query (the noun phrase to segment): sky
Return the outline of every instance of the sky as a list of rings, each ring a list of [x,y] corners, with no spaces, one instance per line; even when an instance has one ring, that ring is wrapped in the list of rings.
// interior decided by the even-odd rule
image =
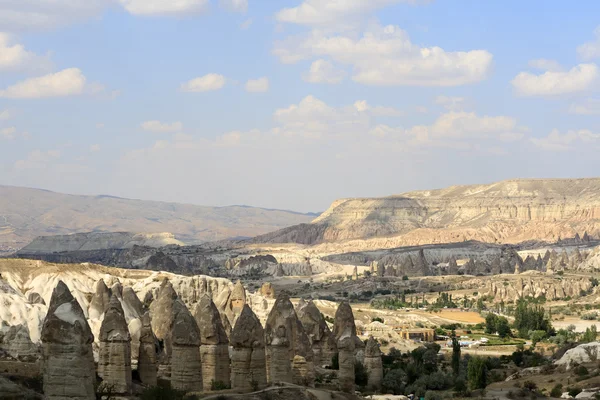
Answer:
[[[564,178],[597,176],[600,166],[600,7],[599,1],[355,0],[1,0],[0,5],[0,184],[33,187],[75,194],[105,194],[124,197],[219,206],[237,204],[302,211],[323,211],[337,198],[386,196],[408,191],[519,178]]]

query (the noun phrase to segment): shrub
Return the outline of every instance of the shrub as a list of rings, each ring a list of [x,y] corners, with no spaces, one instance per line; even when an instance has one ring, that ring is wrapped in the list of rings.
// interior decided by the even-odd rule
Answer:
[[[368,372],[366,368],[363,363],[362,363],[358,361],[356,362],[355,363],[355,384],[359,386],[359,387],[363,387],[367,386],[368,382]]]
[[[382,381],[382,385],[384,393],[388,393],[396,395],[400,395],[403,394],[407,377],[406,373],[400,369],[392,369],[385,375]]]
[[[425,400],[442,400],[443,398],[443,397],[440,393],[433,391],[427,391],[425,394]]]
[[[582,392],[582,389],[576,387],[574,388],[567,388],[568,393],[571,397],[575,398],[578,394]]]
[[[332,358],[331,362],[332,366],[332,369],[339,369],[339,354],[337,353],[335,353]]]
[[[559,398],[561,397],[563,392],[563,388],[562,384],[556,384],[552,389],[549,396]]]
[[[141,400],[184,400],[184,392],[178,391],[169,387],[164,386],[154,386],[156,387],[145,388],[140,397]]]
[[[587,368],[585,366],[581,365],[574,369],[574,373],[579,376],[585,376],[589,374],[589,372]]]
[[[229,389],[231,388],[230,385],[222,381],[219,381],[211,380],[211,390],[213,391],[217,391],[222,390]]]
[[[384,319],[379,317],[374,317],[370,320],[373,322],[377,322],[384,323]]]

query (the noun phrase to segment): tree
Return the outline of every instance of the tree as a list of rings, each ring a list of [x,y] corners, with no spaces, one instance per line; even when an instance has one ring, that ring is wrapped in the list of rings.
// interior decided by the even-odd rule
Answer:
[[[488,334],[493,334],[497,332],[497,328],[498,316],[495,314],[490,312],[486,317],[485,322],[485,333]]]
[[[382,381],[382,385],[384,393],[388,393],[396,395],[400,395],[403,394],[407,380],[407,374],[401,369],[392,369],[385,375]]]
[[[597,334],[597,330],[596,325],[592,325],[588,328],[586,328],[586,330],[582,338],[582,342],[592,342],[596,340]]]
[[[512,334],[509,323],[506,317],[501,316],[497,318],[496,329],[499,337],[503,339],[510,337]]]
[[[539,330],[529,331],[529,337],[532,342],[532,345],[535,347],[536,344],[540,341],[546,337],[546,332],[544,331]]]
[[[454,330],[453,329],[451,339],[452,337],[452,359],[451,363],[453,372],[455,376],[459,376],[460,369],[461,349],[460,344]]]
[[[367,370],[363,363],[362,363],[358,361],[356,362],[355,363],[355,384],[360,387],[364,387],[367,385],[368,381],[368,377],[369,375]]]
[[[437,353],[436,351],[432,349],[427,349],[423,354],[422,360],[424,371],[428,374],[430,374],[436,371],[437,371],[438,358]]]
[[[549,320],[545,315],[544,308],[536,305],[529,305],[525,299],[520,299],[515,310],[515,317],[514,326],[518,333],[519,337],[525,338],[529,338],[529,331],[534,331],[538,330],[546,332],[546,336],[552,336],[554,330]]]
[[[486,363],[484,358],[480,357],[473,357],[469,359],[467,370],[467,376],[469,387],[472,389],[482,389],[486,387],[487,383],[487,368]]]

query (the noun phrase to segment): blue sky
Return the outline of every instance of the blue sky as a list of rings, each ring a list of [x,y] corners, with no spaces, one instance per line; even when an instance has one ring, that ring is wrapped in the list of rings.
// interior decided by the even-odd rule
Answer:
[[[597,175],[600,138],[600,5],[596,2],[532,1],[282,0],[4,0],[0,5],[0,152],[0,184],[29,186],[77,194],[100,194],[211,205],[241,204],[306,211],[323,211],[335,198],[381,196],[413,190],[525,177],[584,177]]]

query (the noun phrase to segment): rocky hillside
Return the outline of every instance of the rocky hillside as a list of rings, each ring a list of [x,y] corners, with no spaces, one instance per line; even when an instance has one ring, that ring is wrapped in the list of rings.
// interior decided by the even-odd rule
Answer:
[[[79,196],[62,194],[43,190],[5,186],[0,186],[0,251],[20,248],[39,236],[69,234],[83,232],[172,232],[178,240],[188,243],[194,243],[238,237],[250,237],[273,231],[291,225],[310,222],[316,215],[242,206],[212,207],[183,204],[126,199],[106,196]]]
[[[328,210],[310,224],[302,224],[258,237],[253,241],[265,243],[282,243],[291,242],[310,245],[321,244],[323,250],[328,250],[328,244],[345,242],[348,248],[389,248],[402,246],[475,240],[491,243],[513,243],[531,240],[545,240],[554,241],[586,232],[596,237],[600,231],[600,178],[585,179],[528,179],[504,181],[487,185],[455,186],[444,189],[412,192],[383,198],[344,199],[334,202]]]

